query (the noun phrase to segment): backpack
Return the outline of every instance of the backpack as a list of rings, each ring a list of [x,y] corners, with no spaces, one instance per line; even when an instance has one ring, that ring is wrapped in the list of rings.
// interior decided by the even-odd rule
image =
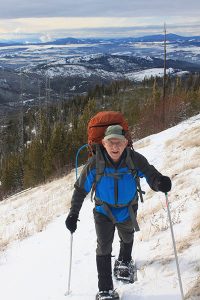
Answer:
[[[133,161],[131,157],[131,148],[133,151],[133,146],[131,136],[129,129],[128,123],[121,112],[111,111],[102,111],[98,113],[93,117],[92,117],[88,123],[87,132],[88,136],[88,140],[89,156],[96,154],[96,181],[95,186],[103,175],[105,166],[105,161],[101,152],[102,144],[102,140],[104,136],[105,131],[109,125],[121,125],[124,131],[126,137],[128,141],[127,156],[126,163],[128,168],[131,172],[135,178],[137,183],[137,188],[140,198],[141,202],[143,202],[143,193],[144,193],[141,189],[140,183],[140,179],[134,166]],[[95,189],[93,188],[92,197]]]
[[[129,130],[128,123],[121,112],[111,111],[102,111],[98,113],[92,118],[90,120],[88,123],[87,131],[88,135],[88,141],[89,151],[90,157],[94,152],[95,154],[95,148],[97,144],[101,145],[102,144],[102,140],[104,136],[105,131],[109,125],[121,125],[124,131],[126,137],[128,141],[128,146],[132,148],[132,141],[131,136]]]

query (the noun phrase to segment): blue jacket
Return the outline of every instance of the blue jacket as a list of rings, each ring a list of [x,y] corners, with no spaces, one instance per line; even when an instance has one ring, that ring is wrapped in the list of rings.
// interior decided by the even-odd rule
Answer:
[[[137,187],[136,180],[131,172],[128,168],[126,163],[127,149],[125,149],[118,164],[114,163],[105,150],[103,150],[103,154],[105,161],[105,166],[104,171],[99,181],[96,181],[96,156],[93,156],[84,167],[79,178],[78,179],[75,184],[75,188],[72,200],[71,212],[78,215],[85,197],[91,190],[94,183],[96,182],[95,192],[96,205],[95,207],[97,212],[109,216],[103,205],[99,205],[103,203],[107,204],[117,222],[121,223],[130,218],[128,206],[134,199],[137,199]],[[161,175],[153,166],[149,164],[145,157],[133,150],[131,150],[131,156],[139,177],[145,177],[151,188],[157,191],[158,181]]]

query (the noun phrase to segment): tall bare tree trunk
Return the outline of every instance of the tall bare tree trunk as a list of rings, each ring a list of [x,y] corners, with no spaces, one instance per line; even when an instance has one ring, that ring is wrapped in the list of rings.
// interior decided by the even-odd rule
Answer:
[[[163,104],[162,115],[163,127],[164,130],[165,126],[165,110],[166,94],[166,25],[164,22],[164,69],[163,84],[163,100],[162,98]]]

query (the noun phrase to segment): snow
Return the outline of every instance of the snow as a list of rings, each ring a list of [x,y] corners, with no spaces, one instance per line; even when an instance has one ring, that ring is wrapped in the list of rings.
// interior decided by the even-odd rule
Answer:
[[[0,210],[1,222],[0,247],[7,242],[7,247],[0,252],[0,267],[1,299],[6,300],[18,299],[23,300],[63,300],[67,299],[76,300],[93,300],[97,291],[97,280],[95,258],[96,238],[92,210],[94,205],[90,200],[90,195],[86,198],[79,216],[78,228],[73,237],[73,254],[71,284],[71,293],[68,297],[64,295],[67,290],[69,265],[70,235],[66,229],[64,223],[67,214],[75,180],[75,174],[73,172],[63,178],[35,188],[24,191],[5,200],[0,203]],[[135,143],[134,148],[143,155],[164,174],[172,178],[173,188],[169,195],[170,206],[184,291],[185,294],[190,290],[199,276],[200,263],[200,242],[199,238],[200,224],[199,220],[200,206],[200,139],[200,115],[197,115],[172,128],[148,137]],[[151,191],[144,179],[142,186],[146,190],[145,202],[139,205],[138,219],[141,231],[135,234],[133,256],[136,262],[138,279],[134,284],[127,285],[113,281],[123,300],[181,300],[178,281],[164,194]],[[113,248],[113,255],[118,255],[119,239],[116,233]],[[38,230],[36,224],[43,217],[43,226]],[[20,237],[19,233],[23,234],[22,229],[28,230],[27,235]],[[199,296],[190,299],[199,299]]]
[[[15,49],[26,49],[26,51],[33,51],[38,50],[38,51],[46,49],[49,50],[50,48],[50,50],[54,48],[78,48],[95,46],[98,44],[68,44],[58,45],[54,44],[48,45],[29,45],[25,44],[27,45],[21,45],[5,46],[1,47],[0,45],[0,49],[6,50]]]
[[[87,69],[87,68],[83,66],[73,65],[65,65],[61,66],[49,67],[47,71],[39,71],[36,73],[40,74],[40,73],[44,75],[44,74],[48,76],[50,78],[52,78],[56,76],[62,77],[63,76],[71,76],[69,77],[77,76],[77,75],[81,77],[86,78],[90,77],[92,74],[92,72]]]
[[[92,76],[100,76],[101,78],[110,79],[110,78],[118,80],[121,79],[126,78],[130,80],[142,81],[145,77],[150,78],[151,76],[155,77],[157,76],[162,77],[164,73],[164,68],[152,68],[139,71],[130,72],[123,74],[119,72],[112,72],[101,69],[96,68],[95,70],[85,66],[80,65],[68,64],[55,65],[51,64],[47,70],[37,70],[37,73],[43,75],[50,77],[48,78],[53,78],[57,76],[60,77],[68,77],[66,76],[75,77],[88,78]],[[108,62],[116,67],[123,67],[124,60],[120,59],[110,58]],[[169,68],[166,70],[167,74],[174,74],[175,70],[173,68]],[[69,60],[74,63],[77,62],[75,58]],[[184,72],[178,72],[179,77]],[[81,58],[77,58],[78,61]]]
[[[149,68],[151,69],[142,70],[142,71],[126,73],[125,77],[129,79],[130,80],[142,81],[145,77],[148,78],[152,77],[150,76],[157,77],[155,76],[162,77],[164,73],[164,69],[162,68]],[[169,68],[166,70],[167,74],[170,74],[174,73],[174,69],[173,68]]]
[[[84,66],[78,65],[72,65],[74,64],[68,65],[55,66],[51,66],[46,70],[37,70],[37,73],[43,75],[50,77],[48,78],[53,78],[57,76],[60,77],[65,77],[69,76],[70,77],[74,77],[78,76],[78,77],[86,79],[92,76],[99,76],[103,78],[111,78],[116,79],[123,78],[123,74],[122,76],[121,73],[115,72],[109,72],[102,69],[98,69],[94,70]]]
[[[101,53],[97,53],[95,54],[91,54],[82,56],[74,57],[71,58],[67,60],[69,62],[67,63],[76,64],[83,62],[87,62],[91,60],[96,59],[103,57],[103,54]]]

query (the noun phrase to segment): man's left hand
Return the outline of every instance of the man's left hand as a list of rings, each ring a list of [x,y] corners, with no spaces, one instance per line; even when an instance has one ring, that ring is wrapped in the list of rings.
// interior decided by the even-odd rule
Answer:
[[[170,191],[172,186],[172,183],[169,177],[165,176],[161,176],[159,179],[158,188],[158,190],[164,193],[166,193]]]

